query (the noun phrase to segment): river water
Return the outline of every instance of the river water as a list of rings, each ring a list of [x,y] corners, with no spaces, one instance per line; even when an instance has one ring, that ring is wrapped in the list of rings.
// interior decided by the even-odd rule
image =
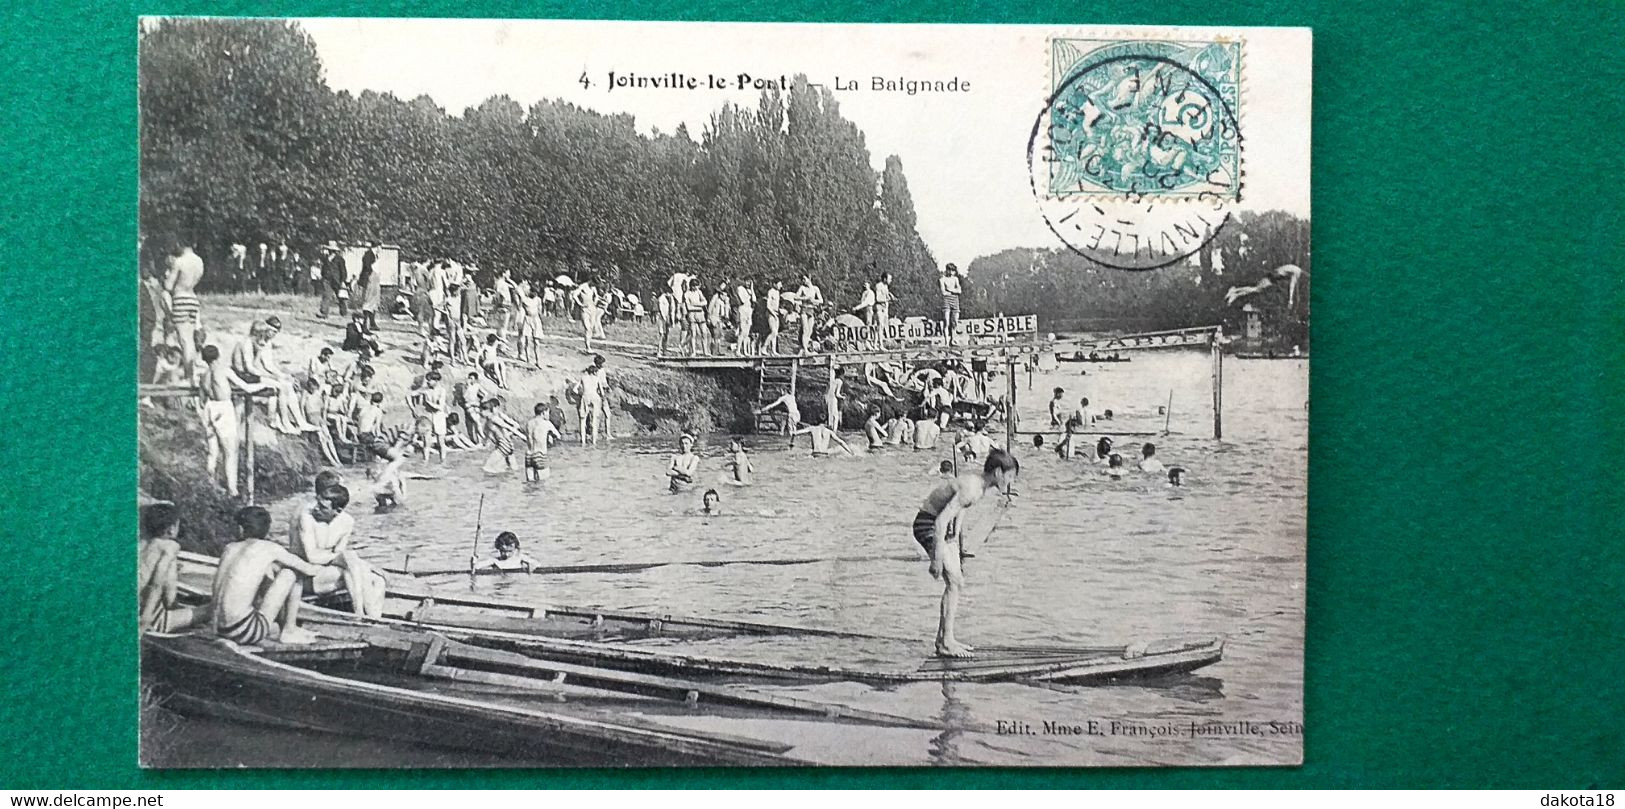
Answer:
[[[1170,432],[1167,436],[1117,439],[1131,465],[1140,441],[1155,441],[1160,459],[1191,470],[1182,489],[1151,476],[1105,477],[1094,464],[1032,449],[1030,436],[1018,437],[1019,495],[1007,510],[990,501],[968,520],[961,639],[972,644],[1110,645],[1178,636],[1225,636],[1225,659],[1192,675],[1145,685],[1051,688],[1019,684],[908,684],[880,688],[846,682],[763,689],[964,726],[1003,723],[1030,733],[894,730],[819,723],[668,715],[654,721],[797,742],[793,755],[827,763],[1054,765],[1281,764],[1301,761],[1307,450],[1307,360],[1225,361],[1223,441],[1214,440],[1207,352],[1138,353],[1128,364],[1060,363],[1056,371],[1017,376],[1022,426],[1045,426],[1051,389],[1063,386],[1069,410],[1083,394],[1115,416],[1100,429]],[[908,527],[948,451],[892,450],[820,459],[768,436],[749,436],[757,483],[745,488],[722,485],[726,435],[703,439],[700,486],[679,496],[666,492],[663,473],[670,446],[623,441],[595,450],[568,444],[554,449],[552,480],[540,485],[482,471],[485,452],[455,454],[446,466],[418,460],[409,468],[441,479],[413,482],[408,505],[386,515],[357,510],[356,549],[377,564],[425,569],[466,567],[481,494],[482,556],[499,529],[517,532],[527,554],[546,564],[907,555],[918,552]],[[782,662],[839,662],[871,668],[914,669],[931,650],[940,592],[921,558],[789,566],[666,566],[637,573],[480,577],[476,592],[532,601],[780,622],[916,638],[918,643],[865,643],[829,638],[733,638],[680,644],[686,651]],[[722,491],[724,515],[704,518],[696,512],[708,481]],[[468,576],[447,576],[428,583],[468,591]],[[365,481],[354,481],[358,502],[370,503]],[[1192,735],[1193,725],[1224,724],[1210,734]],[[1043,723],[1086,730],[1073,736]]]

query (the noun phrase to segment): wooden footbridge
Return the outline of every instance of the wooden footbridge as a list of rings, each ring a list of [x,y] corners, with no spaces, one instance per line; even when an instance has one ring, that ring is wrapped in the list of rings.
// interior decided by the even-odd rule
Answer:
[[[794,395],[800,386],[810,381],[826,387],[836,367],[877,363],[901,363],[907,368],[943,361],[1001,363],[1007,366],[1007,397],[1013,412],[1017,396],[1015,380],[1017,364],[1037,364],[1062,352],[1157,350],[1208,346],[1211,353],[1215,438],[1222,437],[1222,327],[1207,326],[1092,338],[1015,340],[1010,338],[959,345],[915,345],[796,354],[710,355],[661,354],[650,359],[659,366],[695,371],[754,370],[758,376],[757,404],[758,409],[787,393]],[[782,428],[778,412],[759,417],[756,426],[760,433]],[[1015,425],[1013,419],[1007,419],[1007,439],[1013,444]]]

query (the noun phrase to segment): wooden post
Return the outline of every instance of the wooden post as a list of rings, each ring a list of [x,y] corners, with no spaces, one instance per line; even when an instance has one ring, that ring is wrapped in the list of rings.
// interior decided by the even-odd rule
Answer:
[[[800,359],[792,359],[790,366],[789,389],[789,394],[793,401],[796,400],[798,375]],[[789,428],[789,432],[793,433],[799,426],[798,424],[788,424],[789,420],[789,415],[787,410],[785,418]]]
[[[1214,422],[1214,439],[1222,439],[1222,351],[1221,342],[1222,330],[1216,328],[1211,335],[1211,344],[1212,367],[1211,376]]]
[[[255,501],[255,474],[256,468],[254,452],[254,442],[252,434],[252,420],[253,402],[252,397],[244,396],[243,436],[244,440],[244,463],[246,467],[246,472],[244,482],[244,489],[247,504],[253,505]]]
[[[1014,356],[1007,356],[1007,382],[1008,394],[1006,418],[1006,451],[1014,453],[1016,425],[1016,399],[1017,395],[1016,374],[1016,365]]]

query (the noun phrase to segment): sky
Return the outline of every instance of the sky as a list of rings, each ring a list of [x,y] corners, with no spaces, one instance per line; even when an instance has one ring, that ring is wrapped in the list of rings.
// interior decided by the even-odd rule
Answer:
[[[878,25],[401,19],[300,19],[314,40],[333,90],[388,92],[407,100],[424,94],[455,115],[494,95],[507,95],[525,106],[554,97],[604,113],[631,113],[642,130],[674,131],[681,123],[698,139],[709,116],[725,102],[755,106],[760,91],[733,87],[740,73],[764,79],[805,73],[813,83],[859,87],[835,91],[841,113],[864,132],[874,167],[881,168],[888,154],[900,157],[914,199],[919,232],[938,261],[959,263],[1008,248],[1062,246],[1043,221],[1028,180],[1027,141],[1049,92],[1046,41],[1051,35],[1190,39],[1220,34],[1243,39],[1242,111],[1244,194],[1239,210],[1283,210],[1309,217],[1311,38],[1308,29],[1107,28],[1028,26]],[[664,89],[608,86],[611,71],[618,76],[726,76],[725,89]],[[873,79],[969,82],[968,92],[911,94],[873,90]]]

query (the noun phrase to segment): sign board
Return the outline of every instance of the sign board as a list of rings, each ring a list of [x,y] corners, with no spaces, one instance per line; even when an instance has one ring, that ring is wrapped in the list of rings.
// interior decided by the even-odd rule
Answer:
[[[401,268],[399,247],[394,245],[381,245],[375,248],[377,255],[374,272],[380,274],[380,286],[395,287],[400,285],[400,274]],[[361,271],[363,257],[369,246],[361,243],[360,245],[344,245],[342,253],[349,281],[353,283],[358,277]]]
[[[878,362],[893,362],[916,363],[948,360],[969,361],[1013,360],[1053,353],[1055,344],[1047,341],[974,345],[964,346],[923,346],[911,348],[861,352],[835,352],[807,357],[803,360],[817,365],[820,360],[837,365],[845,365]]]
[[[944,321],[911,318],[901,323],[889,325],[882,330],[874,327],[837,327],[841,339],[867,342],[882,339],[889,341],[914,341],[940,339],[944,333]],[[981,318],[961,319],[953,332],[956,338],[989,338],[1004,335],[1032,334],[1038,331],[1037,316],[1031,314]]]

